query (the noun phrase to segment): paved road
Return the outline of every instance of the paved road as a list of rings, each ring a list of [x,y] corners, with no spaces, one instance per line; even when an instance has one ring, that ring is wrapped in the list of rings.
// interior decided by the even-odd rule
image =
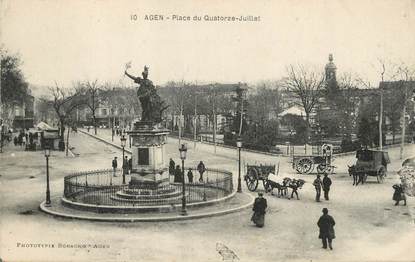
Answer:
[[[0,155],[1,209],[0,256],[7,261],[12,260],[46,260],[55,261],[57,257],[69,260],[87,261],[86,257],[101,261],[220,261],[221,257],[216,250],[216,243],[224,244],[238,255],[241,261],[304,260],[415,260],[414,252],[408,252],[415,241],[414,226],[407,207],[393,207],[391,185],[397,181],[397,177],[391,171],[384,185],[370,182],[363,186],[352,187],[349,176],[344,173],[346,164],[352,161],[352,157],[335,159],[340,169],[339,173],[333,176],[333,185],[330,202],[314,203],[314,191],[310,183],[314,176],[302,176],[307,182],[300,192],[300,200],[289,200],[267,195],[269,205],[265,227],[261,229],[252,226],[249,220],[252,211],[246,210],[239,213],[218,217],[188,221],[161,223],[101,223],[53,218],[37,211],[37,206],[44,197],[44,157],[42,152],[25,152],[12,146],[5,149],[6,153]],[[53,196],[62,195],[64,175],[76,170],[98,169],[110,167],[112,157],[121,155],[121,151],[97,141],[85,135],[79,133],[71,137],[71,144],[80,157],[66,157],[62,152],[55,152],[51,158],[51,188]],[[187,163],[194,165],[201,159],[205,160],[207,166],[227,169],[235,172],[237,168],[236,152],[231,153],[224,151],[215,155],[208,146],[197,145],[195,151],[190,147]],[[332,252],[321,249],[321,243],[317,238],[318,232],[315,224],[323,207],[328,207],[337,222],[336,229],[337,238]],[[281,173],[293,175],[287,158],[277,158],[258,154],[252,155],[244,154],[244,162],[273,163],[280,161]],[[18,243],[71,244],[103,244],[105,248],[17,248]],[[178,142],[170,138],[166,149],[168,157],[178,158]],[[389,170],[397,170],[399,163],[397,157],[400,149],[391,149],[392,164]],[[407,155],[415,151],[412,145],[407,150]],[[29,210],[33,213],[20,214]],[[99,131],[103,138],[106,134]],[[410,205],[415,200],[409,199]]]

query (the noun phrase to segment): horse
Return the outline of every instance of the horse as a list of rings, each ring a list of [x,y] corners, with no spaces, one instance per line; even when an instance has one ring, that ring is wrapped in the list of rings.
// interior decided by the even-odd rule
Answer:
[[[364,184],[364,180],[365,174],[362,172],[358,172],[356,166],[354,165],[350,166],[348,166],[348,168],[349,176],[353,176],[353,185],[357,186],[360,182],[363,184]]]
[[[277,187],[278,191],[277,195],[278,197],[287,195],[287,187],[291,180],[291,178],[285,177],[282,181],[282,183],[276,182],[271,180],[267,180],[267,185],[266,192],[271,192],[272,195],[273,193],[273,189]]]
[[[299,198],[298,194],[297,189],[301,189],[304,184],[305,184],[305,180],[301,179],[292,179],[288,185],[288,187],[292,189],[291,195],[292,196],[287,199],[289,199],[293,198],[294,193],[295,194],[297,198],[298,201],[299,199]]]

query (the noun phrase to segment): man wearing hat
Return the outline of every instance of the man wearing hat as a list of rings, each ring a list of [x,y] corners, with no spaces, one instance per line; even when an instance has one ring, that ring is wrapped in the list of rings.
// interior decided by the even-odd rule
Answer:
[[[332,182],[330,178],[329,178],[327,173],[324,173],[324,177],[322,181],[323,188],[324,194],[324,198],[325,200],[329,200],[329,194],[330,188],[332,184]]]
[[[313,185],[315,187],[316,193],[316,202],[320,202],[320,198],[322,185],[322,182],[320,178],[320,175],[317,175],[316,179],[314,180]]]
[[[253,221],[257,227],[263,227],[264,225],[265,211],[267,207],[267,201],[264,197],[263,199],[263,193],[260,192],[255,200],[253,208],[254,213],[252,216],[251,221]]]
[[[332,241],[335,237],[335,233],[334,228],[335,222],[332,216],[328,215],[328,211],[327,207],[322,209],[323,214],[319,219],[317,223],[317,224],[319,228],[319,238],[323,240],[322,241],[323,247],[321,248],[327,249],[327,242],[330,249],[331,250],[333,249],[332,245]]]

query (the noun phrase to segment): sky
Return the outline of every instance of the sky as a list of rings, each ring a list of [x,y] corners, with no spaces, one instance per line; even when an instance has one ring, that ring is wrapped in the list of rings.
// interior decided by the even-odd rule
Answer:
[[[323,70],[331,52],[339,74],[352,72],[375,84],[380,80],[380,60],[390,64],[404,63],[410,66],[415,65],[415,1],[396,0],[310,1],[305,0],[275,1],[243,1],[239,0],[183,1],[140,0],[130,1],[98,1],[2,0],[1,5],[1,41],[3,46],[12,53],[19,53],[23,61],[22,70],[31,85],[52,86],[55,82],[62,86],[70,86],[74,81],[95,80],[102,82],[131,82],[123,76],[125,64],[131,62],[130,74],[140,75],[145,64],[150,67],[150,79],[158,86],[170,81],[188,81],[204,83],[221,82],[229,83],[240,82],[254,83],[266,79],[280,79],[286,75],[286,67],[291,64],[304,64],[310,67]],[[260,16],[260,22],[226,22],[204,21],[204,15],[215,16]],[[200,16],[202,21],[175,21],[172,15]],[[145,20],[145,15],[163,15],[164,20],[153,21]]]

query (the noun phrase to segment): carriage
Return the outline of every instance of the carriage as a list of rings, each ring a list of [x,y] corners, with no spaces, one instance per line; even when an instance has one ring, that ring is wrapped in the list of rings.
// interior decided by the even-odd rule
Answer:
[[[382,183],[387,173],[387,166],[390,162],[388,152],[375,150],[364,149],[356,150],[356,159],[357,159],[356,163],[353,167],[354,174],[358,176],[363,178],[363,182],[366,182],[367,176],[376,176],[378,183]]]
[[[266,188],[266,184],[270,173],[275,173],[275,165],[264,165],[260,164],[262,165],[247,165],[247,172],[244,178],[245,181],[249,190],[251,191],[255,191],[257,189],[259,181],[262,181],[264,188]]]
[[[331,164],[332,160],[332,145],[326,144],[322,145],[322,155],[294,155],[292,161],[292,166],[298,173],[303,174],[308,174],[312,172],[315,166],[318,173],[321,174],[327,172],[331,172],[334,170],[334,166]]]

